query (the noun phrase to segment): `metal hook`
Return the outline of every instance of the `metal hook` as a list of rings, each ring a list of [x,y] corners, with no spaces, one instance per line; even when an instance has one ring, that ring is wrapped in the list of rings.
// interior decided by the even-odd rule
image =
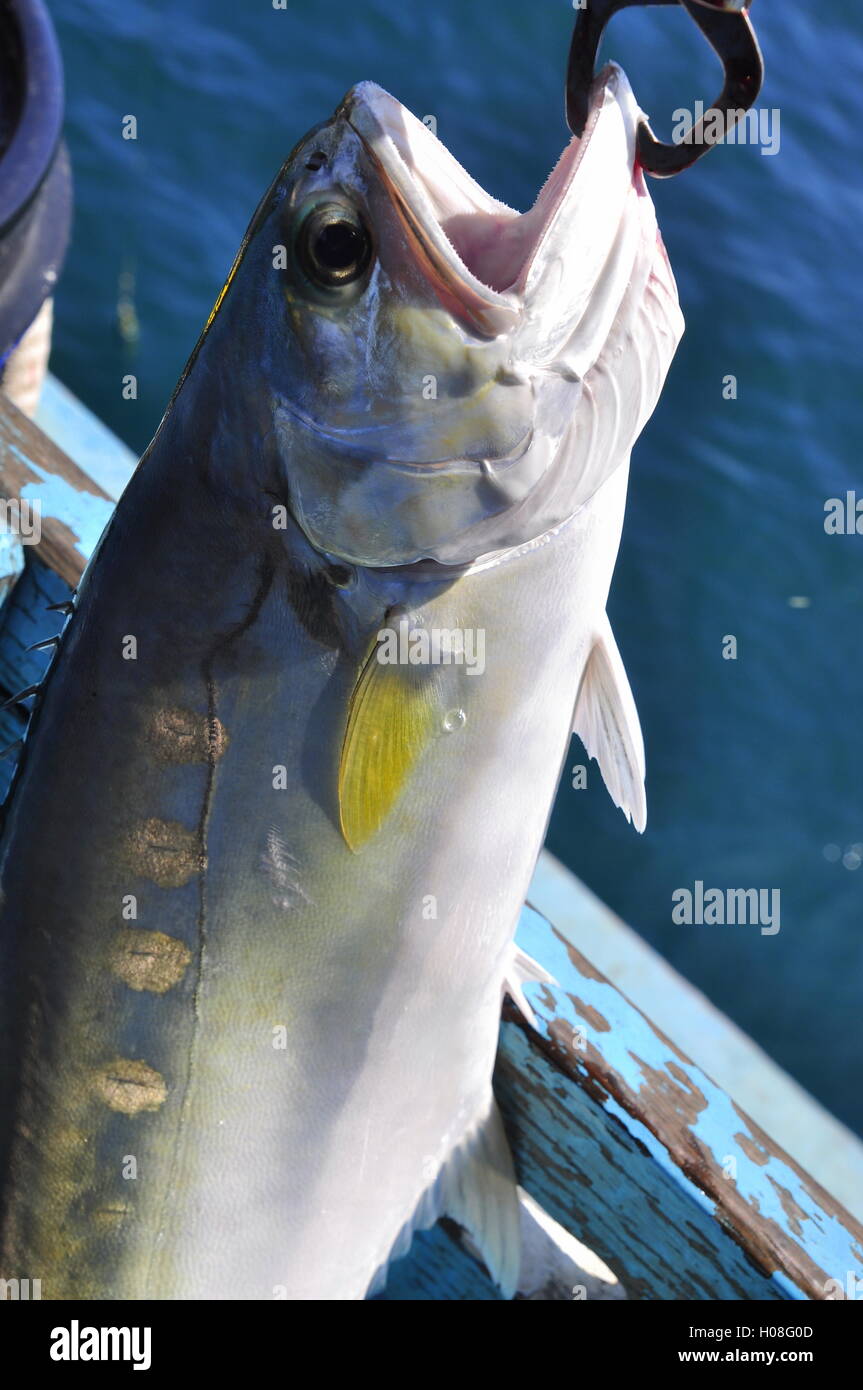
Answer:
[[[747,10],[748,0],[587,0],[577,17],[570,50],[566,86],[566,122],[574,135],[582,136],[586,124],[598,50],[606,26],[615,13],[630,6],[682,4],[715,50],[723,65],[725,80],[722,92],[707,114],[720,112],[726,133],[754,103],[762,86],[764,72],[762,55]],[[669,144],[657,139],[646,119],[640,123],[637,140],[637,158],[642,167],[654,177],[670,177],[689,167],[712,147],[713,141],[705,139],[705,116],[687,134],[685,143]]]

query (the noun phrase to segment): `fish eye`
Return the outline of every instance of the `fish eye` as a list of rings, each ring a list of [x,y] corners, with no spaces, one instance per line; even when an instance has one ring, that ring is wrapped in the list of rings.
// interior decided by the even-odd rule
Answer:
[[[371,262],[373,249],[370,232],[358,211],[351,204],[340,202],[316,203],[302,220],[296,236],[296,253],[301,269],[313,284],[324,289],[335,289],[355,283],[364,276]]]

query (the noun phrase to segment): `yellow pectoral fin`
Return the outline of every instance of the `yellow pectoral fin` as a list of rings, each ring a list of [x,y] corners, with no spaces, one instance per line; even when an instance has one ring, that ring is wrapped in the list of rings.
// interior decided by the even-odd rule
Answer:
[[[339,769],[339,803],[342,834],[351,850],[356,851],[377,832],[393,808],[417,759],[439,731],[441,716],[441,697],[437,670],[427,665],[413,666],[381,663],[375,646],[362,669],[351,698]]]

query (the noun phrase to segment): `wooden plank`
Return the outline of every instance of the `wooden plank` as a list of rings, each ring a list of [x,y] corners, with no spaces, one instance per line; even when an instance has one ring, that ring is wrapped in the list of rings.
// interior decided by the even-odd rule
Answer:
[[[503,1301],[502,1296],[467,1238],[452,1221],[442,1220],[434,1230],[416,1234],[409,1256],[392,1263],[384,1292],[375,1295],[375,1301]],[[520,1301],[625,1301],[626,1290],[561,1231],[522,1196],[521,1209],[522,1262],[516,1299]]]
[[[19,740],[23,738],[26,728],[26,718],[15,709],[0,710],[0,750],[10,749]],[[0,760],[0,807],[3,804],[10,787],[15,768],[20,758],[20,749],[9,753]]]
[[[0,608],[12,591],[18,579],[24,568],[24,551],[20,540],[14,532],[0,529]]]
[[[73,592],[66,582],[39,560],[31,546],[26,566],[0,616],[0,702],[42,680],[52,655],[51,649],[29,650],[33,645],[60,633],[65,621],[64,614],[50,610],[49,605],[69,600]],[[6,749],[24,735],[28,720],[27,707],[19,705],[0,711],[0,749]],[[6,797],[20,753],[19,749],[0,760],[0,803]]]
[[[407,1256],[394,1262],[389,1271],[385,1289],[372,1301],[503,1301],[500,1292],[491,1280],[483,1265],[462,1246],[451,1223],[441,1222],[431,1230],[416,1233]]]
[[[0,499],[6,501],[19,500],[38,505],[41,518],[41,537],[34,547],[40,558],[72,588],[77,584],[84,566],[113,510],[114,503],[105,491],[91,479],[30,420],[0,393]]]
[[[601,972],[701,1067],[790,1155],[861,1222],[863,1218],[863,1141],[846,1127],[761,1049],[758,1045],[620,919],[558,860],[545,849],[539,857],[527,898]]]
[[[49,605],[69,599],[115,504],[105,491],[90,478],[0,392],[0,500],[26,502],[38,512],[40,534],[34,543],[11,542],[8,557],[0,544],[0,604],[5,597],[0,618],[0,701],[40,682],[51,659],[51,650],[29,651],[33,645],[59,633],[65,620],[61,614],[49,611]],[[28,721],[24,707],[0,710],[0,748],[7,748],[23,735]],[[19,754],[13,754],[0,761],[0,800],[6,797]]]
[[[505,1009],[495,1082],[522,1184],[546,1211],[611,1267],[634,1298],[642,1299],[726,1299],[839,1298],[863,1272],[863,1228],[760,1130],[747,1116],[538,914],[525,910],[519,927],[518,943],[553,974],[558,984],[526,987],[537,1025],[530,1028],[509,1004]]]
[[[33,645],[60,633],[65,621],[63,614],[50,610],[50,605],[68,600],[73,595],[69,585],[31,553],[29,561],[4,612],[0,629],[0,691],[10,695],[41,681],[51,657],[50,650],[29,651]]]
[[[41,680],[51,656],[50,650],[29,651],[33,645],[58,634],[66,621],[62,613],[51,611],[50,606],[70,599],[73,591],[63,579],[41,562],[37,555],[32,555],[4,612],[0,632],[0,689],[11,694]]]
[[[60,381],[49,372],[45,377],[34,419],[38,427],[75,460],[86,461],[86,472],[113,498],[119,498],[138,462],[138,456]]]
[[[853,1298],[863,1273],[863,1229],[544,919],[526,908],[519,927],[519,945],[555,975],[556,984],[526,986],[537,1026],[530,1027],[510,1003],[505,1004],[495,1076],[495,1088],[513,1149],[520,1183],[552,1217],[605,1261],[634,1300],[724,1301]],[[393,1265],[384,1299],[489,1300],[495,1292],[473,1258],[440,1228],[417,1236],[407,1257]]]

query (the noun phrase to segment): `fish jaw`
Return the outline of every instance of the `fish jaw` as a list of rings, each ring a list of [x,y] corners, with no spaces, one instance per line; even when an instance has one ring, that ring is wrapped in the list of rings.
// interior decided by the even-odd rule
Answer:
[[[516,356],[526,364],[552,360],[547,338],[571,332],[584,314],[623,217],[626,194],[633,180],[638,125],[643,116],[623,70],[611,63],[595,79],[584,135],[570,139],[530,210],[521,214],[486,192],[455,159],[433,132],[391,95],[372,82],[360,83],[348,93],[339,110],[360,136],[383,183],[402,216],[443,304],[482,335],[516,337]],[[547,271],[559,261],[563,272],[550,288]]]
[[[521,220],[518,213],[484,191],[431,131],[394,97],[373,82],[362,82],[349,91],[339,110],[361,139],[400,214],[443,305],[483,336],[492,337],[513,332],[520,319],[522,306],[506,267],[518,251],[511,234]]]

